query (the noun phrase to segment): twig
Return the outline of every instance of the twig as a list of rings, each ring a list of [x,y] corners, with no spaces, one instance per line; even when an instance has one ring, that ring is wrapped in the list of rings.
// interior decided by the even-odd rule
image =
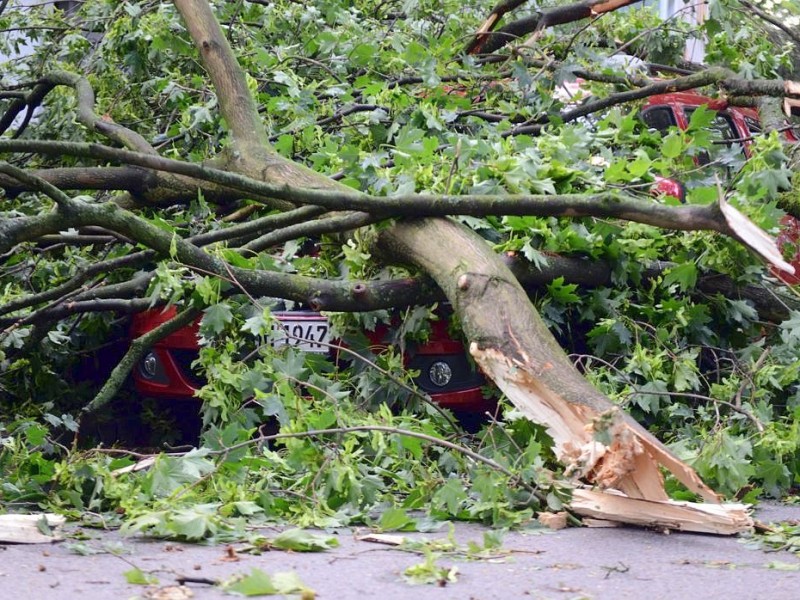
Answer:
[[[125,355],[111,373],[101,389],[90,403],[83,407],[80,414],[86,414],[94,412],[109,402],[114,396],[123,383],[129,372],[142,357],[147,350],[156,342],[190,324],[200,313],[200,308],[192,306],[179,313],[174,317],[133,341]]]

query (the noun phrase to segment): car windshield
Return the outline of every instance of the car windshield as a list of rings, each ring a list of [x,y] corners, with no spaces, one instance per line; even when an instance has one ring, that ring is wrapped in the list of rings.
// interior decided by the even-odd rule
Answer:
[[[724,112],[719,112],[707,128],[711,139],[711,146],[697,157],[700,165],[706,165],[712,163],[720,165],[728,169],[738,166],[745,158],[743,141],[736,128],[730,116]],[[694,107],[685,107],[685,112],[687,119],[691,119],[691,115],[697,109]]]
[[[642,119],[648,127],[652,128],[660,132],[665,133],[671,127],[677,125],[672,109],[665,106],[655,107],[645,109],[642,113]]]

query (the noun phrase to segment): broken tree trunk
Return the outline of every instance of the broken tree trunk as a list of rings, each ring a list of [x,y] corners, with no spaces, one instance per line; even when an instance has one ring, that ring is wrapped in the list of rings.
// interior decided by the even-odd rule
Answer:
[[[653,436],[588,383],[572,364],[544,324],[517,280],[500,259],[477,234],[447,219],[404,220],[381,234],[380,245],[385,255],[412,262],[430,274],[443,289],[459,317],[470,344],[470,351],[476,362],[526,417],[545,426],[554,440],[556,456],[567,468],[567,473],[598,488],[616,490],[624,495],[615,494],[611,502],[578,502],[573,507],[578,513],[624,522],[661,525],[666,520],[676,529],[728,534],[753,525],[742,505],[717,506],[714,510],[702,510],[691,504],[665,504],[668,500],[659,466],[666,468],[690,490],[709,502],[719,503],[719,497],[701,481],[696,473]]]
[[[471,343],[471,352],[482,369],[527,417],[547,427],[554,440],[556,453],[572,475],[602,489],[615,489],[627,495],[616,497],[613,514],[606,514],[601,507],[596,517],[648,525],[648,518],[626,519],[624,505],[637,499],[651,502],[652,523],[662,525],[660,514],[668,501],[659,467],[664,466],[691,490],[710,502],[719,503],[717,495],[702,482],[694,471],[595,389],[575,369],[540,318],[517,280],[484,240],[465,227],[445,218],[404,220],[381,232],[378,243],[390,261],[416,264],[431,275],[449,298]],[[278,155],[269,148],[265,131],[243,73],[206,0],[175,0],[215,87],[221,110],[234,139],[235,149],[227,168],[269,182],[301,187],[350,190]],[[700,516],[685,506],[670,506],[670,521],[678,529],[732,533],[731,520],[741,524],[738,531],[750,525],[749,519],[740,507],[720,507],[717,513],[707,512]]]

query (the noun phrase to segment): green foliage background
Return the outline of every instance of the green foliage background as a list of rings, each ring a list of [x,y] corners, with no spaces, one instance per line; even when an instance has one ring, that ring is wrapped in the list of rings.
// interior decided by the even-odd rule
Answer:
[[[204,428],[201,448],[184,455],[161,455],[150,470],[114,475],[132,457],[91,448],[91,433],[79,431],[74,417],[96,390],[81,374],[111,339],[125,339],[128,318],[110,313],[87,314],[61,321],[43,334],[28,326],[5,332],[0,343],[0,503],[9,510],[45,506],[78,516],[103,515],[103,523],[125,519],[127,527],[191,539],[245,535],[245,523],[287,519],[302,525],[331,526],[361,521],[384,529],[425,528],[430,520],[456,518],[510,525],[526,522],[537,509],[558,509],[568,495],[551,458],[547,435],[503,405],[503,418],[476,435],[466,433],[406,389],[412,383],[398,350],[372,357],[380,370],[356,361],[349,370],[266,344],[271,327],[270,300],[236,295],[230,284],[191,272],[172,261],[162,261],[148,295],[181,306],[199,298],[208,306],[201,327],[203,345],[198,366],[209,382],[200,391]],[[713,147],[706,129],[714,114],[696,110],[690,130],[660,135],[643,127],[634,104],[566,125],[553,118],[538,136],[508,134],[515,124],[558,114],[564,102],[556,92],[577,67],[603,72],[610,39],[657,63],[678,62],[688,25],[659,29],[656,13],[645,7],[607,15],[584,33],[582,22],[547,31],[535,49],[487,65],[459,53],[491,6],[474,0],[215,2],[216,12],[245,70],[277,151],[358,189],[388,195],[414,191],[438,193],[576,193],[621,188],[645,197],[656,176],[677,177],[689,186],[689,202],[706,203],[718,193],[714,169],[697,169],[692,157]],[[744,284],[759,284],[770,276],[756,258],[735,242],[708,233],[670,232],[639,224],[593,219],[571,220],[533,217],[461,218],[502,252],[515,252],[540,265],[552,253],[609,261],[614,286],[585,290],[560,278],[536,293],[536,306],[592,382],[690,460],[710,484],[730,497],[783,496],[797,483],[800,403],[800,313],[778,325],[761,321],[750,303],[697,292],[697,278],[715,271]],[[1,42],[7,54],[24,39],[37,44],[35,54],[5,64],[4,82],[31,80],[58,68],[86,75],[95,88],[99,112],[143,134],[166,156],[193,161],[208,159],[226,146],[226,127],[217,114],[216,99],[178,15],[171,3],[90,1],[70,15],[46,8],[3,12],[0,29],[20,29]],[[778,227],[777,194],[790,182],[779,139],[766,137],[754,143],[754,157],[746,167],[736,155],[727,156],[732,202],[768,231]],[[735,2],[712,2],[709,59],[749,76],[772,77],[788,66],[789,54],[737,17]],[[249,261],[250,266],[322,276],[384,278],[399,273],[372,260],[366,232],[345,244],[326,239],[319,258],[297,257],[298,241]],[[23,244],[0,269],[0,304],[66,280],[99,257],[92,246],[42,254]],[[62,87],[52,92],[24,138],[104,141],[77,123],[73,91]],[[474,449],[506,468],[505,473],[455,450],[397,433],[358,431],[245,445],[267,423],[276,423],[282,433],[375,425],[422,433]],[[214,208],[200,197],[189,205],[141,210],[154,224],[182,235],[222,227]],[[342,337],[357,348],[361,329],[390,318],[383,314],[332,315]],[[37,213],[48,207],[37,194],[2,199],[2,217]],[[405,312],[407,339],[425,339],[429,307]],[[656,260],[674,264],[662,277],[644,278],[644,268]],[[127,281],[135,273],[123,270],[105,275],[105,284]],[[50,158],[23,157],[26,167],[57,166]],[[126,254],[132,247],[119,245],[103,251],[105,258]],[[594,83],[586,87],[601,97],[616,86]],[[499,123],[484,119],[477,111],[506,116]],[[59,166],[81,163],[65,156]]]

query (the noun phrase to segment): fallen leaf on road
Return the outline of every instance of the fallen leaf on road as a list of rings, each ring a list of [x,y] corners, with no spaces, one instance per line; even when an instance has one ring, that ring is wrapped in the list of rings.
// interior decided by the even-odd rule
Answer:
[[[193,593],[191,589],[185,586],[179,585],[181,586],[165,586],[146,592],[143,597],[148,600],[185,600],[193,597]]]

